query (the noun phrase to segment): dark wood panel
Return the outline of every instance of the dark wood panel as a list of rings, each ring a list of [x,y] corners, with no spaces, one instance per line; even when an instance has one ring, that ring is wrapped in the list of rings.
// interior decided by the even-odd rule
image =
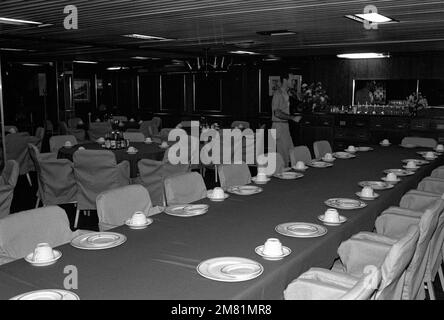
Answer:
[[[157,112],[160,110],[160,75],[142,74],[140,76],[140,108],[146,111]]]

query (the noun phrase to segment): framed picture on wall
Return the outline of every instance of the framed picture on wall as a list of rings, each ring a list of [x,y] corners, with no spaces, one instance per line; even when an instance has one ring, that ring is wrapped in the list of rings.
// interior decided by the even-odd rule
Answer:
[[[280,76],[269,76],[269,96],[273,96],[275,91],[279,89],[280,85]]]
[[[73,85],[73,97],[75,102],[90,102],[91,99],[90,88],[91,87],[90,80],[86,79],[75,79]]]
[[[297,92],[298,97],[301,97],[302,76],[303,75],[299,75],[289,74],[290,90]]]

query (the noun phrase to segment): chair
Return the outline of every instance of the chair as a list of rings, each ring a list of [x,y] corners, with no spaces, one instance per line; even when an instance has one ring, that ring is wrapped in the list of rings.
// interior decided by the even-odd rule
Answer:
[[[5,132],[13,133],[17,133],[19,132],[17,127],[13,125],[5,125]]]
[[[68,128],[65,122],[61,121],[59,123],[60,134],[63,135],[71,135],[75,137],[76,137],[77,141],[81,141],[82,142],[86,140],[86,133],[84,129],[70,128]]]
[[[0,219],[5,217],[9,215],[15,187],[16,186],[19,174],[19,167],[18,163],[14,160],[7,160],[4,168],[0,177]]]
[[[195,172],[189,172],[182,174],[176,175],[165,178],[165,193],[167,204],[171,205],[189,203],[197,201],[201,199],[206,198],[207,190],[204,182],[202,177],[199,173]]]
[[[29,172],[34,170],[34,165],[30,157],[28,150],[28,143],[36,144],[39,142],[37,138],[32,136],[25,136],[18,133],[10,134],[5,137],[6,149],[6,156],[8,160],[16,160],[19,166],[20,175],[26,175],[29,185],[32,186],[32,182],[30,177]]]
[[[42,145],[43,140],[45,136],[45,129],[43,127],[39,127],[36,129],[35,136],[39,142],[37,143],[37,147],[39,151],[41,151]]]
[[[245,129],[250,128],[250,123],[246,121],[233,121],[231,125],[231,128],[241,128]]]
[[[218,165],[218,171],[220,182],[221,188],[226,188],[234,186],[240,186],[245,185],[251,183],[251,176],[249,168],[247,164],[243,163],[244,164],[226,164]]]
[[[124,139],[130,140],[128,141],[132,142],[144,142],[145,138],[144,134],[140,132],[125,132],[123,133]]]
[[[371,264],[380,268],[382,277],[381,283],[373,299],[382,300],[400,300],[402,296],[406,270],[415,252],[419,236],[419,229],[417,225],[412,225],[399,240],[393,239],[369,232],[362,232],[341,243],[338,252],[342,266],[340,267],[336,263],[332,271],[342,271],[352,276],[359,277],[361,276],[366,266]]]
[[[159,134],[158,128],[155,122],[151,120],[152,121],[144,121],[141,123],[139,131],[146,137],[152,137]]]
[[[435,178],[444,179],[444,166],[441,166],[433,170],[431,174],[430,173],[430,177]]]
[[[258,167],[258,172],[261,172],[266,173],[267,176],[270,176],[284,172],[285,166],[284,161],[281,154],[272,152],[274,153],[262,154],[257,157]],[[275,159],[276,166],[275,167],[272,165],[272,161],[269,165],[269,159]]]
[[[41,201],[44,206],[56,205],[76,202],[77,187],[73,170],[73,163],[67,159],[57,159],[57,154],[53,153],[49,153],[41,154],[35,145],[29,144],[29,151],[37,172],[38,188],[36,205],[36,209]]]
[[[152,120],[151,120],[157,129],[157,131],[159,131],[162,125],[162,119],[159,117],[153,117]]]
[[[362,277],[358,278],[342,273],[319,268],[312,268],[308,271],[304,273],[291,283],[289,284],[284,292],[284,298],[287,300],[367,300],[371,298],[381,281],[381,272],[377,267],[369,265],[364,268],[364,273]]]
[[[77,127],[82,121],[82,119],[78,117],[73,117],[75,118],[68,119],[68,128],[75,129],[77,129]]]
[[[109,230],[109,229],[123,225],[127,219],[131,218],[135,212],[140,211],[144,213],[148,216],[149,215],[149,211],[152,205],[149,193],[142,185],[134,184],[106,191],[99,194],[96,200],[97,212],[99,220],[99,227],[101,231]]]
[[[291,166],[294,167],[298,161],[302,161],[306,164],[311,163],[312,159],[310,151],[307,146],[298,146],[291,149],[290,150],[290,154]]]
[[[77,140],[74,136],[70,135],[58,135],[56,136],[52,136],[49,141],[51,154],[52,153],[58,153],[59,149],[63,147],[64,147],[65,143],[69,141],[73,146],[78,144]]]
[[[320,141],[317,141],[313,143],[313,147],[315,156],[316,159],[320,159],[327,153],[332,153],[332,149],[330,144],[328,141],[324,140]]]
[[[418,183],[417,190],[422,191],[436,193],[440,194],[444,193],[444,179],[437,178],[433,177],[426,177],[419,184]]]
[[[424,147],[435,148],[437,144],[437,142],[436,140],[431,138],[415,137],[406,137],[402,139],[401,145],[414,145],[418,147]]]
[[[139,172],[138,183],[142,184],[148,191],[150,195],[153,205],[158,206],[162,206],[166,203],[165,199],[164,180],[168,177],[179,174],[185,173],[189,171],[189,166],[180,164],[176,165],[173,165],[165,161],[157,161],[149,159],[142,159],[137,163]]]
[[[108,122],[94,122],[89,124],[89,128],[88,132],[89,140],[94,141],[95,141],[101,137],[105,137],[105,135],[112,131],[112,127],[110,123]]]
[[[78,150],[73,154],[74,174],[77,185],[77,209],[75,222],[74,226],[77,227],[80,210],[96,210],[96,198],[100,193],[111,189],[115,189],[130,184],[130,166],[128,161],[123,161],[117,165],[115,156],[111,151],[99,150]]]
[[[56,247],[68,243],[81,232],[72,232],[69,226],[69,221],[65,211],[57,206],[50,206],[16,213],[2,219],[0,219],[0,254],[13,259],[19,259],[24,257],[33,251],[38,243],[47,243],[52,247]]]

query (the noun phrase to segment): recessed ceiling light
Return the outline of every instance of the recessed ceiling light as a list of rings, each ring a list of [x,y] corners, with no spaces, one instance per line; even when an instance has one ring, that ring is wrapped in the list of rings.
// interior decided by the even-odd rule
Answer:
[[[148,35],[136,34],[129,34],[127,35],[122,35],[125,37],[138,39],[145,40],[165,41],[171,41],[175,39],[171,39],[162,37]]]
[[[338,58],[349,59],[372,59],[385,58],[389,58],[390,56],[389,54],[379,53],[349,53],[347,54],[338,54],[337,56]]]
[[[1,17],[0,18],[0,23],[16,25],[42,25],[42,23],[40,22],[26,20],[16,19]]]
[[[258,55],[258,53],[250,51],[236,50],[238,51],[229,51],[229,53],[233,54],[248,55]]]
[[[98,62],[94,61],[79,60],[75,60],[72,62],[82,64],[98,64]]]
[[[288,30],[273,30],[269,31],[261,31],[256,33],[260,35],[275,36],[280,36],[295,35],[296,33],[296,32]]]

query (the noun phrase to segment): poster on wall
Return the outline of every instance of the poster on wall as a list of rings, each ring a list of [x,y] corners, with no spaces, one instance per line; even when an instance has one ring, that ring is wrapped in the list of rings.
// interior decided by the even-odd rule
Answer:
[[[75,79],[74,82],[73,95],[75,103],[76,102],[90,102],[90,80],[86,79]]]
[[[281,81],[280,80],[280,76],[269,76],[269,96],[273,96],[275,91],[279,89]]]
[[[301,95],[302,79],[302,75],[298,75],[290,74],[289,76],[289,80],[290,84],[289,87],[290,91],[296,92],[299,99],[301,99]]]

